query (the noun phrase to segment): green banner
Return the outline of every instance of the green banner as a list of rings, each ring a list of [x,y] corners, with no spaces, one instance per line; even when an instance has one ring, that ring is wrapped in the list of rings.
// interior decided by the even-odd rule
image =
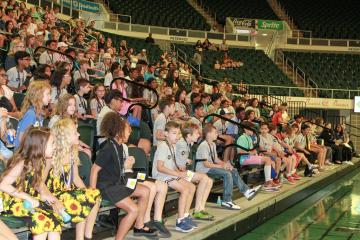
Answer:
[[[257,25],[258,29],[267,30],[282,30],[284,29],[284,25],[283,21],[264,20],[263,20],[257,20]]]

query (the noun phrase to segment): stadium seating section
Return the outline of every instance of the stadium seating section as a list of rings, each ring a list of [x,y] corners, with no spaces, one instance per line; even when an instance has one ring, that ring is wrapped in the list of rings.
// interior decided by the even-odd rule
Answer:
[[[309,52],[288,52],[284,52],[286,56],[295,62],[296,66],[300,67],[303,71],[317,83],[320,88],[347,89],[358,89],[360,86],[360,55],[350,54],[321,53]],[[335,91],[335,98],[348,98],[348,92]],[[331,97],[329,92],[324,92],[320,95],[323,97]]]
[[[265,0],[228,0],[224,1],[212,0],[198,0],[198,3],[202,3],[207,10],[209,8],[211,12],[216,13],[216,20],[220,23],[224,25],[227,17],[251,18],[252,19],[266,19],[277,20],[278,18]]]
[[[311,0],[304,0],[300,1],[292,0],[280,0],[281,5],[285,8],[287,12],[293,19],[298,28],[302,30],[312,30],[312,36],[318,38],[327,38],[350,39],[360,39],[360,16],[358,13],[360,6],[360,2],[356,0],[345,0],[341,1],[335,0],[319,0],[315,1]]]
[[[154,1],[148,0],[139,0],[135,1],[129,0],[110,0],[109,5],[113,12],[120,14],[131,15],[131,19],[132,23],[139,24],[161,26],[175,28],[191,29],[206,30],[210,30],[210,27],[202,16],[184,0],[171,0],[173,1],[161,0]]]
[[[109,33],[105,32],[101,32],[106,38],[110,37],[111,38],[113,42],[113,47],[114,45],[118,51],[120,44],[121,39],[122,40],[126,40],[127,42],[128,47],[134,48],[135,52],[138,53],[143,49],[146,49],[147,51],[148,58],[150,63],[152,63],[158,60],[162,53],[162,52],[158,45],[145,43],[144,39],[142,39],[130,37],[114,34]]]
[[[201,72],[204,77],[217,80],[222,80],[225,76],[234,83],[238,83],[242,80],[247,84],[267,85],[288,86],[293,87],[295,86],[289,78],[275,65],[271,59],[267,57],[263,51],[259,50],[249,49],[231,48],[229,52],[231,57],[235,60],[239,60],[244,62],[244,66],[236,69],[216,70],[213,67],[216,60],[222,60],[224,54],[220,52],[204,51],[204,58]],[[190,45],[179,45],[178,43],[177,47],[185,52],[189,58],[194,55],[194,48]],[[271,88],[271,94],[276,95],[288,95],[288,90],[277,88]],[[292,92],[292,96],[303,96],[303,92],[298,89],[294,89]],[[266,90],[264,89],[250,89],[250,92],[260,90]],[[260,94],[264,94],[267,92],[255,92]]]

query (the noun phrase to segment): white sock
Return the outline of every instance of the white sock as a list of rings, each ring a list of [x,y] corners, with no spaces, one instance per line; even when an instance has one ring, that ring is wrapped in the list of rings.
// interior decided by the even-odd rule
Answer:
[[[265,165],[264,167],[265,181],[267,182],[271,180],[271,166],[269,165]]]
[[[184,213],[184,218],[186,218],[191,214],[188,213]]]
[[[177,221],[179,223],[185,218],[178,218]]]
[[[310,170],[313,168],[313,167],[311,163],[309,163],[308,166]]]

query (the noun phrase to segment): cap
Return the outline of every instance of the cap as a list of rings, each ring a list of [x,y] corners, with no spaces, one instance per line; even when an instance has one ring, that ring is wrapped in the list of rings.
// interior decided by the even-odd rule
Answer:
[[[242,123],[241,121],[241,126],[246,129],[253,131],[253,130],[255,126],[252,122],[248,121],[243,121]]]
[[[68,47],[68,45],[64,42],[59,42],[57,45],[58,48],[63,47]]]
[[[226,108],[221,108],[219,112],[220,116],[221,115],[229,114],[231,112]]]

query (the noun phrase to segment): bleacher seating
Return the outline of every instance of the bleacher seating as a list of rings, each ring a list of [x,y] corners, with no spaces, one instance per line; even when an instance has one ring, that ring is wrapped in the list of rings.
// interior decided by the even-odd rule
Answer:
[[[295,86],[291,80],[285,75],[263,51],[251,49],[231,48],[229,51],[231,57],[235,60],[239,60],[244,62],[244,66],[235,69],[217,70],[214,69],[214,64],[216,60],[223,60],[223,52],[203,51],[204,58],[201,67],[201,72],[204,77],[217,80],[222,80],[225,76],[234,83],[238,83],[242,80],[245,84],[269,85],[286,86],[294,87]],[[192,57],[194,53],[194,48],[190,45],[179,45],[178,43],[177,47],[182,50],[185,51],[188,57]],[[287,89],[275,88],[270,89],[272,95],[288,95]],[[303,96],[303,92],[298,89],[294,89],[292,92],[292,96]],[[267,94],[264,92],[254,92],[252,93]],[[250,89],[250,92],[260,89]]]
[[[130,15],[132,23],[139,24],[161,26],[175,28],[189,29],[206,30],[210,30],[210,26],[207,24],[205,19],[193,8],[185,1],[181,0],[172,0],[171,2],[164,0],[151,1],[147,0],[140,0],[136,1],[126,0],[110,0],[109,3],[111,9],[116,13],[121,14]]]
[[[225,25],[226,17],[250,18],[251,19],[263,19],[278,20],[278,18],[272,10],[266,1],[262,0],[228,0],[224,1],[212,0],[198,0],[198,2],[202,3],[206,9],[210,9],[211,12],[216,13],[216,20],[221,24]]]
[[[318,38],[356,39],[360,38],[360,25],[358,24],[360,20],[360,16],[358,12],[360,6],[360,2],[356,0],[345,0],[341,1],[335,0],[319,0],[315,1],[311,0],[296,1],[292,0],[280,0],[281,5],[285,8],[287,12],[294,21],[300,30],[312,30],[312,36]]]
[[[119,35],[114,34],[105,32],[101,32],[107,39],[109,36],[112,40],[113,44],[116,48],[118,50],[120,45],[120,41],[122,40],[126,40],[127,42],[128,47],[134,48],[135,52],[138,53],[143,49],[147,49],[147,55],[150,63],[153,63],[154,61],[158,61],[160,56],[161,56],[162,52],[158,45],[154,44],[149,44],[145,43],[144,39],[142,39],[130,37]]]
[[[359,77],[360,79],[360,55],[354,54],[319,53],[317,52],[293,52],[285,51],[284,55],[294,61],[296,66],[300,67],[304,71],[306,75],[312,78],[320,88],[339,89],[358,89],[360,86]],[[334,91],[334,97],[339,98],[348,98],[348,92]],[[331,97],[331,91],[323,92],[321,92],[321,97]]]

